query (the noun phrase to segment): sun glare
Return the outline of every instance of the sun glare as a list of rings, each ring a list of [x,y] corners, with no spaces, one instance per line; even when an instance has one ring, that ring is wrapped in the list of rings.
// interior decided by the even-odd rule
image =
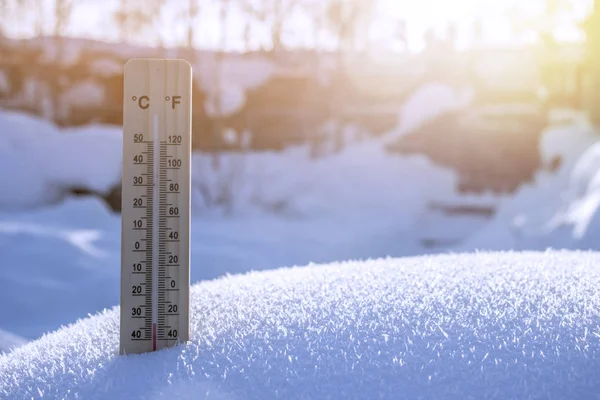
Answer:
[[[508,46],[529,43],[536,40],[539,32],[551,32],[558,41],[579,41],[583,39],[583,33],[578,25],[591,11],[594,0],[362,0],[376,3],[374,14],[369,16],[369,40],[384,49],[405,48],[420,52],[425,46],[425,34],[430,31],[443,39],[451,26],[455,35],[455,45],[462,50],[474,45],[489,46]],[[219,38],[222,31],[219,18],[219,5],[221,0],[202,0],[202,14],[196,21],[201,28],[195,30],[195,46],[211,48],[223,46],[229,49],[244,50],[249,42],[243,35],[249,17],[234,7],[227,19],[227,42],[222,44]],[[118,0],[90,1],[76,2],[65,34],[107,40],[119,39],[118,30],[111,15],[122,3]],[[139,37],[151,44],[160,39],[166,45],[180,45],[185,42],[187,33],[187,21],[182,19],[188,3],[181,1],[165,2],[160,21]],[[287,17],[285,24],[287,45],[311,46],[315,44],[314,26],[309,17],[294,15]],[[33,10],[22,15],[28,23],[9,21],[5,28],[8,33],[17,36],[33,36],[36,29],[35,18],[39,17],[39,11]],[[268,44],[270,40],[269,30],[254,20],[250,37],[250,47]],[[42,25],[44,34],[51,33],[54,25],[53,0],[41,0],[46,14]],[[555,12],[548,12],[548,5],[556,4]],[[320,35],[318,43],[332,41]],[[404,26],[404,40],[399,40],[401,27]]]
[[[430,30],[442,36],[451,24],[456,30],[458,47],[468,47],[476,41],[474,33],[476,24],[481,24],[480,40],[488,44],[517,44],[530,41],[532,32],[545,30],[553,33],[558,40],[581,40],[581,33],[577,25],[579,18],[585,15],[591,8],[591,0],[569,1],[556,0],[555,3],[559,5],[558,10],[554,15],[548,15],[547,8],[548,0],[451,0],[421,0],[417,1],[405,0],[385,0],[381,2],[380,12],[384,15],[406,21],[406,27],[409,45],[413,49],[424,47],[423,33]]]

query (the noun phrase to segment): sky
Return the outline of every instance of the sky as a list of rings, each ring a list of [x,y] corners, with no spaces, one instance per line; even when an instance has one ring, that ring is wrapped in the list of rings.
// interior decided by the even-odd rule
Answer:
[[[484,44],[495,45],[517,44],[532,38],[525,36],[518,39],[511,36],[510,9],[514,9],[524,19],[542,26],[551,26],[557,39],[564,41],[580,41],[583,37],[576,24],[591,11],[593,0],[567,0],[573,9],[568,13],[561,13],[555,21],[542,20],[542,14],[546,0],[379,0],[379,4],[370,33],[370,40],[376,47],[395,48],[400,44],[391,39],[400,19],[406,20],[409,49],[417,52],[424,47],[423,35],[429,28],[443,34],[448,24],[453,22],[458,28],[458,45],[464,49],[472,44],[472,32],[474,21],[484,20]],[[72,16],[69,35],[108,40],[117,40],[117,32],[111,19],[111,11],[117,8],[119,0],[77,0],[77,5]],[[140,38],[140,42],[152,45],[157,36],[162,35],[165,45],[180,45],[185,41],[187,26],[179,17],[188,0],[170,0],[164,10],[161,20],[155,29]],[[217,4],[209,1],[203,5],[202,15],[198,22],[199,30],[195,38],[197,47],[211,48],[220,46],[220,29]],[[311,23],[305,16],[297,13],[287,22],[285,39],[287,45],[312,47],[315,40]],[[240,12],[233,11],[228,18],[226,47],[230,50],[243,50],[245,46],[242,36],[244,25],[244,15]],[[13,18],[7,29],[10,35],[29,36],[33,33],[32,15],[25,17]],[[270,42],[267,27],[253,25],[251,47],[269,46]],[[47,17],[47,30],[51,31],[53,0],[40,0],[45,2]],[[330,37],[322,36],[317,39],[326,46],[335,44]]]

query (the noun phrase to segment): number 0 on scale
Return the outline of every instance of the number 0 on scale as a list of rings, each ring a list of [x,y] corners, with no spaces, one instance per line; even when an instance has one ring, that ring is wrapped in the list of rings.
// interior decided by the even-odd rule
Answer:
[[[190,64],[182,60],[156,59],[132,59],[125,64],[124,75],[123,157],[122,192],[121,303],[120,313],[120,354],[139,353],[154,351],[189,340],[190,218],[191,104],[192,73]]]

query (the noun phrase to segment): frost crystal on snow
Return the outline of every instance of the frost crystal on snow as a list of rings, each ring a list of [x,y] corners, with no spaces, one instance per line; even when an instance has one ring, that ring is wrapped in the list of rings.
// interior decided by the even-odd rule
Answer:
[[[118,309],[110,310],[57,331],[0,358],[0,398],[5,399],[56,399],[286,399],[418,399],[596,399],[600,391],[600,254],[580,252],[549,252],[541,253],[486,253],[382,260],[311,266],[233,276],[194,285],[191,301],[191,341],[185,345],[160,352],[118,357]]]

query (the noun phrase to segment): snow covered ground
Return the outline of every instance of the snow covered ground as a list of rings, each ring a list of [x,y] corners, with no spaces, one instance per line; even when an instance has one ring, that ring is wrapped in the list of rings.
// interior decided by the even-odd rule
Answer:
[[[30,209],[60,202],[69,188],[86,188],[104,194],[121,179],[121,134],[113,128],[96,126],[60,131],[53,125],[44,120],[16,112],[0,111],[0,186],[2,190],[0,197],[0,210]]]
[[[255,153],[222,156],[219,169],[213,169],[209,155],[194,154],[193,167],[192,282],[215,278],[226,274],[296,265],[391,256],[396,257],[447,251],[489,249],[599,248],[595,241],[597,199],[596,182],[599,148],[593,146],[598,137],[582,120],[563,127],[549,129],[540,148],[546,161],[561,154],[564,164],[556,173],[541,172],[533,184],[524,186],[514,197],[500,198],[491,195],[463,196],[455,192],[456,175],[418,156],[402,157],[385,153],[385,143],[394,132],[378,141],[357,142],[340,153],[312,160],[307,149],[298,146],[283,153]],[[119,302],[120,218],[98,198],[68,197],[68,188],[85,187],[103,195],[120,180],[121,138],[118,129],[99,126],[61,132],[44,121],[11,112],[1,112],[0,117],[0,169],[14,172],[0,174],[0,225],[0,283],[7,289],[0,291],[0,301],[14,304],[0,313],[0,329],[31,339]],[[428,208],[430,203],[500,206],[493,220],[471,216],[448,216]],[[440,113],[451,104],[447,90],[439,97],[440,87],[435,85],[422,89],[441,101],[434,108]],[[427,242],[460,243],[452,247],[430,248]],[[403,122],[415,126],[431,116],[416,114],[414,120]],[[407,129],[399,125],[400,134]]]
[[[178,347],[144,355],[118,356],[118,307],[57,331],[0,358],[0,398],[15,399],[236,399],[313,399],[318,398],[443,399],[597,399],[600,388],[597,372],[600,367],[600,254],[579,252],[548,252],[540,253],[483,253],[339,263],[252,273],[199,283],[191,293],[191,342]]]
[[[549,128],[541,144],[542,158],[549,163],[557,154],[563,161],[557,172],[540,171],[534,182],[523,186],[515,195],[503,198],[492,195],[468,196],[456,194],[456,175],[419,156],[403,157],[386,153],[385,144],[445,110],[468,106],[469,92],[453,93],[439,85],[424,86],[399,114],[401,125],[380,140],[356,141],[341,152],[314,160],[305,147],[291,148],[282,153],[229,154],[221,156],[219,169],[213,168],[210,154],[193,154],[192,283],[225,275],[288,266],[393,256],[399,257],[449,251],[497,250],[558,248],[599,250],[598,229],[600,146],[597,135],[583,119],[570,117],[570,123]],[[121,179],[121,132],[113,127],[96,126],[60,131],[45,121],[3,110],[0,114],[0,284],[0,303],[12,305],[0,311],[0,328],[6,332],[0,350],[9,351],[15,342],[6,338],[8,333],[30,340],[100,310],[119,305],[120,216],[107,208],[100,198],[70,197],[69,190],[83,187],[105,196]],[[449,216],[429,208],[431,204],[492,206],[499,209],[492,219],[473,216]],[[430,111],[416,112],[423,101]],[[429,247],[435,242],[450,244],[445,247]]]
[[[8,353],[14,349],[19,347],[27,343],[27,340],[11,333],[1,330],[0,331],[0,354]]]
[[[222,156],[218,170],[211,167],[210,155],[194,154],[193,166],[192,282],[214,278],[225,274],[319,262],[428,253],[422,242],[438,232],[445,239],[467,236],[486,221],[470,218],[450,220],[433,218],[426,206],[432,201],[457,200],[454,173],[432,165],[422,157],[400,157],[387,154],[382,142],[361,142],[339,153],[314,161],[306,148],[294,148],[282,153],[257,153]],[[96,126],[75,130],[60,131],[41,120],[3,111],[0,116],[0,169],[15,172],[0,174],[0,212],[0,283],[7,289],[0,291],[0,301],[14,305],[0,313],[0,328],[30,339],[99,310],[117,305],[119,301],[120,237],[120,216],[110,211],[100,198],[69,196],[69,188],[83,187],[103,195],[119,182],[121,163],[121,137],[118,129]]]
[[[597,182],[600,182],[600,145],[598,132],[591,128],[585,121],[579,120],[573,125],[567,125],[549,129],[542,138],[541,151],[542,159],[547,162],[556,156],[561,156],[562,165],[556,172],[540,171],[532,183],[523,185],[516,193],[502,201],[495,216],[482,230],[471,236],[457,250],[485,249],[490,250],[511,249],[518,250],[554,248],[569,249],[600,250],[600,242],[596,241],[600,220],[600,203]]]
[[[3,309],[0,327],[31,339],[92,312],[116,305],[119,301],[120,239],[120,215],[111,212],[99,198],[68,198],[61,203],[32,210],[12,210],[0,212],[0,280],[5,290],[0,291],[0,302],[9,302],[13,307]],[[331,262],[337,260],[416,254],[425,252],[415,231],[420,221],[427,222],[418,214],[391,213],[395,204],[403,204],[401,198],[375,196],[353,199],[351,191],[348,195],[347,214],[335,210],[329,216],[326,210],[313,211],[311,218],[260,213],[226,217],[210,214],[192,219],[192,281],[215,278],[226,273],[235,273],[258,269],[273,269],[281,266],[302,265],[311,262]],[[419,192],[407,190],[407,206],[418,200]],[[343,204],[343,193],[339,193],[340,204]],[[336,204],[323,204],[333,208]],[[426,223],[422,229],[431,227]]]

